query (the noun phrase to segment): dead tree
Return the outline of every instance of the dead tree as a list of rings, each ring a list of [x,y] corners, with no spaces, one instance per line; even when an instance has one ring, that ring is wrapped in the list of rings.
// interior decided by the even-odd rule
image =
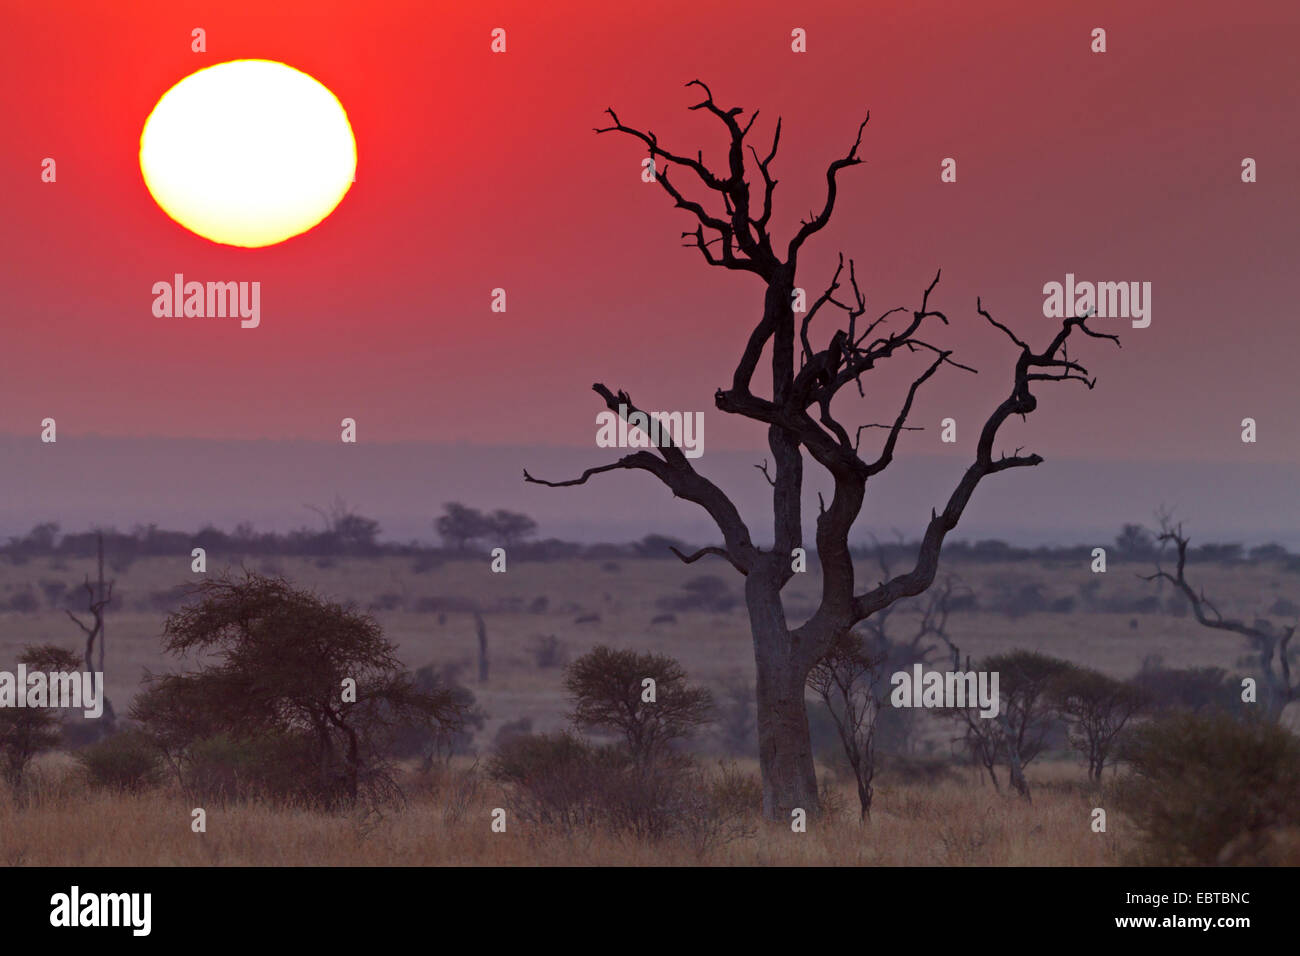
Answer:
[[[944,537],[956,526],[978,483],[990,475],[1042,462],[1037,454],[994,455],[999,430],[1008,417],[1033,413],[1039,401],[1031,389],[1039,382],[1074,381],[1093,387],[1085,368],[1067,354],[1066,342],[1074,332],[1119,343],[1117,337],[1091,331],[1083,317],[1066,318],[1041,351],[1036,351],[976,302],[977,313],[1018,348],[1009,395],[990,414],[980,430],[973,459],[940,510],[932,510],[913,567],[870,589],[858,592],[849,545],[849,531],[862,509],[868,480],[890,467],[918,390],[944,366],[974,372],[929,340],[929,328],[949,321],[930,301],[940,275],[925,289],[918,309],[895,308],[869,320],[852,261],[846,267],[842,256],[828,286],[799,319],[794,311],[798,260],[808,240],[824,229],[832,217],[840,171],[863,163],[859,153],[869,113],[846,154],[827,165],[825,198],[820,210],[809,214],[783,248],[769,230],[777,181],[771,172],[782,129],[778,119],[769,149],[763,157],[746,141],[758,113],[741,123],[742,108],[720,108],[704,82],[690,81],[704,97],[689,109],[704,112],[721,124],[728,140],[726,171],[716,173],[702,158],[667,149],[654,133],[626,126],[611,108],[612,125],[595,130],[632,136],[648,150],[657,185],[696,221],[682,236],[711,266],[752,275],[762,285],[763,311],[751,329],[729,383],[714,392],[716,409],[765,425],[774,468],[761,468],[773,491],[773,547],[760,548],[732,500],[669,440],[655,450],[639,450],[565,481],[542,481],[524,471],[525,480],[554,487],[579,485],[613,470],[642,470],[655,476],[675,495],[703,508],[718,528],[723,542],[678,557],[689,564],[707,555],[721,556],[745,577],[745,596],[756,659],[758,732],[765,816],[786,821],[795,807],[817,814],[819,805],[805,701],[805,678],[836,640],[857,624],[900,599],[926,591],[934,578]],[[884,436],[874,454],[860,446],[867,423],[849,431],[831,405],[849,387],[864,397],[862,375],[901,355],[925,359],[892,420],[878,425]],[[801,511],[805,453],[827,472],[835,487],[829,503],[822,501],[813,538],[822,576],[822,594],[816,611],[801,624],[788,621],[781,591],[793,576],[792,553],[806,544]],[[597,383],[592,388],[616,415],[643,415],[627,393]],[[842,312],[843,326],[814,342],[813,321]],[[770,353],[771,392],[756,393],[754,380],[765,353]],[[689,198],[679,173],[708,198]]]
[[[92,624],[88,625],[69,610],[65,612],[70,618],[86,634],[86,645],[84,658],[85,668],[88,673],[95,673],[97,669],[94,665],[94,654],[97,640],[99,644],[99,662],[98,673],[103,673],[104,659],[103,642],[105,610],[112,600],[113,581],[109,581],[106,587],[102,577],[102,550],[98,589],[91,582],[87,574],[83,587],[87,594],[87,610],[91,617]],[[112,729],[115,718],[111,705],[105,695],[103,716],[106,727]]]
[[[908,668],[916,663],[929,664],[941,645],[931,638],[938,638],[947,644],[947,625],[954,599],[971,593],[970,589],[949,575],[942,583],[930,590],[923,604],[916,602],[921,615],[910,636],[905,638],[894,637],[892,623],[898,610],[907,608],[906,602],[900,601],[882,608],[860,625],[866,634],[869,648],[874,654],[883,658],[882,667],[891,671]],[[895,576],[884,548],[876,542],[877,561],[882,573],[881,583]]]
[[[1286,626],[1279,626],[1264,618],[1257,618],[1252,624],[1233,618],[1225,618],[1203,590],[1195,591],[1186,579],[1185,570],[1189,539],[1184,533],[1181,523],[1174,525],[1169,514],[1160,514],[1161,532],[1157,538],[1162,550],[1172,544],[1175,548],[1176,562],[1174,574],[1164,570],[1158,559],[1155,573],[1141,577],[1148,581],[1169,581],[1189,602],[1195,619],[1205,627],[1234,633],[1244,638],[1251,647],[1260,670],[1261,701],[1268,716],[1276,722],[1290,703],[1300,697],[1300,683],[1293,681],[1289,646],[1296,630],[1296,622]]]

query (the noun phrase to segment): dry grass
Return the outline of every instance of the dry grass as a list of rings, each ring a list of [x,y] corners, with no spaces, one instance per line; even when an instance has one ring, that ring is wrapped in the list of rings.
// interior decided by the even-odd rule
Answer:
[[[854,793],[840,786],[845,814],[811,824],[805,835],[756,820],[755,834],[699,854],[688,842],[643,844],[599,833],[561,834],[510,823],[505,835],[490,832],[490,811],[504,802],[485,781],[461,776],[451,782],[407,778],[408,809],[377,817],[334,815],[256,804],[209,807],[206,834],[190,832],[191,804],[171,789],[127,797],[89,790],[71,770],[70,757],[57,755],[41,760],[27,800],[0,795],[0,865],[473,865],[592,864],[821,865],[1104,865],[1120,861],[1134,837],[1118,814],[1110,813],[1106,835],[1090,831],[1092,799],[1076,762],[1038,762],[1031,769],[1033,805],[994,791],[978,774],[963,771],[959,782],[906,784],[880,779],[872,821],[859,828]],[[399,595],[398,608],[373,612],[408,666],[473,660],[476,633],[470,613],[415,612],[420,599],[472,597],[485,609],[492,663],[490,683],[470,685],[490,718],[475,744],[484,753],[501,723],[528,716],[537,731],[558,729],[567,710],[558,669],[539,669],[528,649],[534,635],[557,634],[573,657],[600,643],[668,654],[680,660],[693,680],[715,685],[734,675],[752,681],[753,657],[743,606],[728,613],[678,612],[676,623],[651,625],[664,595],[682,595],[682,584],[707,572],[724,579],[738,597],[739,586],[726,567],[685,566],[674,560],[512,562],[507,574],[491,574],[486,561],[457,561],[417,573],[414,558],[346,559],[326,568],[307,558],[248,559],[249,568],[278,572],[329,597],[369,606],[382,594]],[[975,658],[1014,648],[1034,649],[1126,677],[1148,656],[1159,653],[1170,667],[1217,665],[1231,670],[1244,649],[1239,640],[1166,613],[1097,613],[1085,598],[1136,598],[1156,592],[1122,564],[1099,576],[1080,567],[1020,562],[946,565],[985,601],[1010,584],[1038,583],[1047,597],[1077,596],[1079,607],[1070,613],[1034,613],[1016,617],[985,610],[954,613],[949,626],[955,640]],[[108,619],[107,690],[118,713],[124,714],[146,668],[159,672],[174,666],[159,651],[163,611],[149,605],[152,594],[195,581],[184,558],[145,559],[113,572],[122,601]],[[1225,613],[1251,618],[1281,596],[1300,601],[1300,580],[1274,564],[1196,567],[1195,571]],[[50,642],[76,649],[79,634],[61,608],[44,600],[39,611],[0,611],[0,669],[10,667],[23,644]],[[0,558],[0,607],[23,590],[42,595],[41,582],[79,583],[91,562],[35,560],[19,566]],[[813,604],[821,582],[813,572],[797,576],[784,593],[793,618]],[[894,625],[906,634],[909,613],[899,612]],[[595,623],[576,624],[576,616],[599,614]],[[550,602],[544,610],[528,609],[542,595]]]
[[[1000,865],[1095,866],[1113,863],[1127,836],[1123,822],[1112,815],[1108,834],[1092,833],[1089,823],[1093,802],[1072,780],[1050,781],[1065,768],[1046,768],[1032,805],[980,783],[972,773],[963,781],[936,785],[881,785],[870,823],[859,827],[852,792],[839,789],[846,812],[810,824],[806,833],[792,833],[789,826],[754,820],[754,834],[699,853],[689,841],[640,842],[594,831],[568,833],[507,822],[506,833],[490,832],[491,810],[502,803],[499,793],[463,766],[436,777],[407,777],[408,808],[376,816],[359,813],[328,814],[256,803],[207,808],[207,833],[191,832],[192,805],[177,791],[162,789],[134,796],[87,789],[65,756],[42,760],[26,802],[0,795],[0,864],[43,866],[251,865],[255,866],[638,865],[854,865]]]

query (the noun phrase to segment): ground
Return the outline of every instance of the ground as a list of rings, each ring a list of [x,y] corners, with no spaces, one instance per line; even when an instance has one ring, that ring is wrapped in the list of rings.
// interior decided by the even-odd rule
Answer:
[[[646,845],[599,835],[582,837],[533,830],[519,820],[494,834],[488,818],[502,797],[473,770],[475,756],[457,757],[451,769],[430,775],[408,766],[402,775],[409,806],[377,815],[321,814],[251,804],[209,808],[206,834],[190,832],[191,806],[173,786],[133,797],[89,790],[66,753],[41,758],[27,800],[0,797],[0,853],[10,865],[595,863],[1100,865],[1119,861],[1134,842],[1122,816],[1111,813],[1104,835],[1091,830],[1091,810],[1107,797],[1086,784],[1082,767],[1068,750],[1047,754],[1031,767],[1032,805],[997,791],[968,764],[938,784],[881,774],[871,820],[860,827],[851,783],[828,765],[821,768],[842,809],[801,833],[753,818],[745,836],[701,849],[685,841]],[[725,563],[684,565],[672,558],[511,562],[505,574],[493,574],[486,558],[444,561],[389,556],[371,559],[249,558],[227,562],[275,574],[372,611],[408,666],[455,663],[489,717],[473,745],[483,757],[502,723],[528,717],[537,731],[562,727],[566,710],[559,666],[540,666],[536,638],[553,634],[570,658],[600,643],[668,654],[680,660],[691,679],[715,688],[752,681],[753,661],[738,577]],[[1171,589],[1140,580],[1148,565],[1113,563],[1105,574],[1093,574],[1087,561],[958,562],[941,567],[976,594],[980,606],[952,614],[948,631],[973,659],[1013,648],[1035,649],[1125,678],[1153,655],[1170,667],[1217,666],[1236,671],[1246,650],[1239,638],[1205,629],[1170,603]],[[125,712],[144,675],[174,666],[160,651],[159,629],[180,588],[197,581],[186,557],[150,558],[111,568],[116,605],[107,618],[107,690],[119,715]],[[21,645],[51,642],[76,650],[82,640],[56,582],[75,587],[92,568],[92,561],[38,558],[19,565],[0,558],[0,606],[37,607],[0,612],[0,667],[12,669]],[[1189,577],[1213,595],[1224,613],[1251,618],[1300,595],[1300,575],[1275,562],[1190,565]],[[812,572],[795,578],[785,592],[792,617],[811,608],[820,583]],[[474,606],[481,607],[490,649],[489,681],[477,682]],[[921,745],[945,760],[953,753],[950,728],[930,720]],[[706,735],[697,745],[706,765],[724,758],[717,738]],[[901,611],[893,623],[896,637],[908,634],[917,617]],[[707,575],[721,579],[723,587],[683,587]],[[880,569],[863,559],[859,573],[873,581]],[[756,774],[756,762],[740,755],[739,769]],[[224,562],[212,557],[208,574],[219,573]]]

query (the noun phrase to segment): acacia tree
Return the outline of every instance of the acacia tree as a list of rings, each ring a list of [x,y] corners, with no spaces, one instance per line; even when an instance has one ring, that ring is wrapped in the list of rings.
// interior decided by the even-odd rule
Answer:
[[[762,157],[747,140],[758,113],[741,125],[742,107],[721,108],[704,82],[692,80],[704,98],[689,109],[707,113],[723,126],[727,139],[727,166],[721,173],[707,166],[700,150],[695,157],[666,148],[654,133],[626,126],[611,107],[612,124],[595,130],[628,135],[644,145],[653,164],[655,183],[697,223],[681,236],[713,267],[750,274],[761,285],[763,310],[748,336],[729,384],[715,390],[715,408],[765,425],[774,466],[760,466],[773,491],[773,547],[761,548],[731,499],[670,442],[655,450],[640,450],[564,481],[544,481],[524,472],[525,480],[554,487],[580,485],[599,474],[619,469],[649,471],[675,495],[703,507],[721,533],[723,543],[676,555],[688,564],[710,554],[724,558],[743,576],[757,669],[757,709],[764,812],[771,819],[788,819],[792,808],[820,811],[805,700],[805,681],[812,668],[847,630],[900,599],[923,592],[933,582],[944,537],[955,527],[978,483],[989,475],[1042,462],[1037,454],[995,455],[994,446],[1001,425],[1012,415],[1026,415],[1036,409],[1035,383],[1072,380],[1093,386],[1084,367],[1067,356],[1066,343],[1073,332],[1119,341],[1088,329],[1083,317],[1066,318],[1042,351],[1036,351],[976,302],[978,313],[1019,348],[1009,396],[992,411],[980,432],[973,459],[940,512],[933,510],[913,566],[867,590],[858,590],[848,541],[851,528],[862,509],[867,482],[890,466],[918,389],[945,365],[972,371],[928,339],[928,329],[949,319],[930,304],[939,274],[924,291],[919,309],[896,308],[869,320],[852,261],[847,266],[849,290],[842,291],[846,265],[842,256],[827,288],[798,320],[794,308],[797,268],[806,243],[830,223],[841,170],[862,164],[859,154],[867,113],[847,154],[828,164],[822,210],[810,214],[783,246],[770,231],[776,185],[772,170],[782,129],[778,118],[769,150]],[[806,544],[801,512],[805,453],[827,472],[835,487],[829,505],[822,501],[815,529],[816,552],[823,576],[820,603],[811,617],[797,625],[787,619],[781,592],[793,575],[792,553]],[[890,423],[845,426],[831,405],[849,387],[864,395],[862,376],[896,356],[919,354],[928,358]],[[592,388],[617,415],[643,415],[627,393],[597,383]],[[840,328],[814,343],[813,320],[832,311],[843,313]],[[757,392],[754,379],[765,352],[770,362],[771,392]],[[881,427],[884,437],[874,455],[860,447],[864,430]],[[707,197],[690,199],[678,171]]]
[[[1030,650],[1016,650],[988,657],[984,663],[984,670],[998,673],[1002,700],[1000,713],[1005,730],[1013,739],[1021,768],[1028,766],[1041,752],[1053,725],[1059,725],[1059,716],[1054,712],[1052,691],[1059,679],[1070,670],[1069,662]]]
[[[199,666],[186,674],[146,675],[146,688],[134,701],[131,714],[143,727],[178,774],[194,745],[221,733],[240,740],[274,739],[307,741],[318,770],[318,783],[303,790],[332,802],[340,798],[354,804],[363,791],[380,799],[399,796],[386,760],[395,734],[410,727],[436,733],[462,729],[473,702],[430,676],[418,686],[396,657],[396,649],[371,616],[292,586],[284,579],[246,571],[242,577],[211,578],[192,588],[192,601],[165,620],[162,649],[181,658],[193,654]]]
[[[690,736],[696,729],[710,720],[713,710],[712,695],[705,689],[689,685],[685,671],[676,660],[665,655],[614,649],[601,645],[566,666],[564,685],[573,703],[572,722],[578,729],[612,731],[622,736],[628,751],[638,766],[645,766],[661,757],[672,742]],[[648,700],[646,678],[653,680],[654,700]]]
[[[17,792],[20,787],[27,769],[34,756],[55,747],[61,739],[63,718],[59,710],[53,707],[0,707],[0,773],[8,784]],[[81,662],[76,654],[53,644],[24,648],[18,660],[33,672],[57,672],[74,673]],[[17,693],[26,693],[26,687],[17,687]]]
[[[1133,683],[1119,680],[1092,669],[1070,665],[1067,670],[1055,676],[1053,692],[1059,711],[1071,726],[1070,743],[1089,760],[1089,779],[1100,784],[1104,768],[1128,722],[1147,706],[1148,698],[1141,688]]]
[[[435,530],[447,545],[461,551],[466,550],[471,542],[486,535],[490,528],[490,521],[481,511],[456,502],[449,502],[444,505],[445,514],[434,520]]]

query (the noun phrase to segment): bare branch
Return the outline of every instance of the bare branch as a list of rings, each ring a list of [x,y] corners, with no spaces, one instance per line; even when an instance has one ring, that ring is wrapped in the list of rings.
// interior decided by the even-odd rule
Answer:
[[[831,163],[827,171],[827,196],[822,212],[804,221],[796,235],[790,242],[787,255],[793,261],[805,241],[812,235],[823,228],[829,221],[833,209],[837,191],[837,173],[844,168],[860,164],[862,160],[857,157],[857,152],[861,145],[862,136],[870,117],[869,110],[858,129],[855,141],[846,156]]]
[[[612,463],[587,469],[577,478],[561,481],[549,481],[535,478],[525,470],[524,481],[551,487],[566,487],[585,484],[592,476],[620,469],[647,471],[655,476],[677,496],[698,504],[707,512],[721,531],[732,562],[747,573],[757,559],[759,553],[752,543],[749,531],[735,506],[722,490],[695,470],[681,449],[670,442],[659,448],[660,456],[644,450],[627,455]],[[596,383],[592,387],[605,401],[608,408],[621,416],[628,416],[640,412],[625,391],[615,393],[602,384]]]
[[[748,574],[747,569],[733,559],[726,549],[718,546],[709,546],[701,548],[690,555],[685,555],[673,545],[668,547],[683,563],[690,564],[707,555],[713,555],[722,557],[727,560],[742,574]]]

